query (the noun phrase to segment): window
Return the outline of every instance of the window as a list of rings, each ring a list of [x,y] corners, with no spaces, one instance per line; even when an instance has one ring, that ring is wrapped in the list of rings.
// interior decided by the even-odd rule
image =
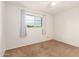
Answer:
[[[33,27],[42,27],[42,17],[39,16],[29,15],[26,14],[25,17],[26,26],[30,28]]]

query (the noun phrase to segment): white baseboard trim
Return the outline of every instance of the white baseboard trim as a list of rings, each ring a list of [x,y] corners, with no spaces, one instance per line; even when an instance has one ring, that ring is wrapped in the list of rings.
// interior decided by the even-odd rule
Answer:
[[[62,42],[70,45],[75,47],[79,48],[79,46],[76,45],[68,42],[66,41],[60,40],[59,38],[59,40],[55,38],[54,39],[54,40]]]
[[[45,37],[45,40],[43,39],[40,41],[33,42],[31,43],[18,46],[10,48],[6,48],[6,50],[8,50],[18,48],[20,47],[29,45],[34,44],[40,43],[45,41],[52,40],[52,38],[48,38],[46,39]]]

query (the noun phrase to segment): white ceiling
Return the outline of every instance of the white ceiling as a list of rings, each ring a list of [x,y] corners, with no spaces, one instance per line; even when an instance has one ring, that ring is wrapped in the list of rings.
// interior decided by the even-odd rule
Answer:
[[[71,9],[75,7],[78,7],[79,5],[79,1],[59,1],[58,3],[58,0],[55,6],[51,6],[51,1],[23,1],[19,2],[16,2],[22,5],[31,9],[37,10],[45,12],[52,14],[59,13],[57,12],[68,10],[66,9]]]

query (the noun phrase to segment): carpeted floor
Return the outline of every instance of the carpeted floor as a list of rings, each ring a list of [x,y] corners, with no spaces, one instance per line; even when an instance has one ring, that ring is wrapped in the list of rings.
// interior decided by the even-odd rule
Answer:
[[[79,48],[66,44],[55,40],[50,40],[48,41],[35,44],[22,47],[14,49],[13,49],[6,51],[4,56],[7,57],[66,57],[67,56],[68,57],[73,56],[71,57],[79,56]]]

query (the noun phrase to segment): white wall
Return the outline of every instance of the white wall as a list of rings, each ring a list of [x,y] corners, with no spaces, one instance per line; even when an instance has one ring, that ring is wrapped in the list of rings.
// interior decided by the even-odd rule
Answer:
[[[69,44],[79,47],[79,7],[78,7],[76,8],[75,8],[68,10],[65,11],[55,15],[54,20],[54,37],[55,39]]]
[[[5,16],[6,14],[5,19],[5,23],[4,21],[5,25],[4,23],[5,27],[5,33],[6,45],[6,49],[10,49],[19,47],[27,45],[36,43],[44,41],[49,40],[53,38],[53,18],[50,14],[42,13],[44,12],[30,10],[26,8],[21,7],[18,5],[14,3],[8,3],[7,1],[5,8],[6,9],[5,13],[6,11]],[[25,9],[27,11],[28,10],[32,12],[38,13],[42,15],[45,14],[46,16],[46,23],[47,21],[46,25],[46,29],[47,33],[46,36],[43,36],[40,29],[32,29],[34,28],[30,29],[31,31],[31,33],[29,32],[26,37],[22,38],[18,35],[21,35],[19,34],[20,30],[20,25],[21,15],[21,11],[20,13],[21,9]],[[36,36],[34,36],[35,33]]]
[[[4,49],[4,45],[3,32],[3,5],[4,7],[3,2],[0,2],[0,56],[3,56],[5,50]]]

